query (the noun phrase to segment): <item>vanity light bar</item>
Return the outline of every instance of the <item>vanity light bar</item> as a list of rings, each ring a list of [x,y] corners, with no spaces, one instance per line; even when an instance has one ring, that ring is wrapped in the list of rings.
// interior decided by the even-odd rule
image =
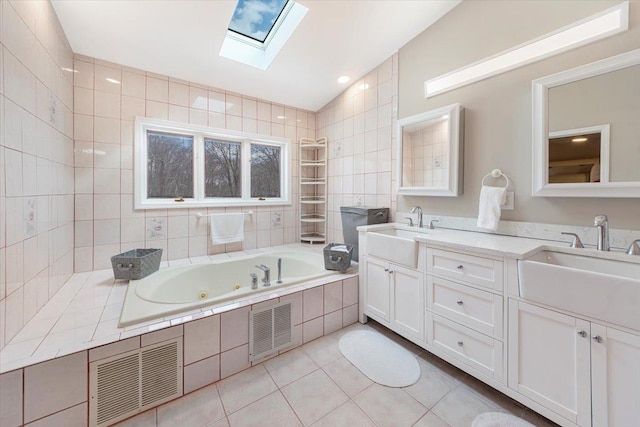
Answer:
[[[519,67],[544,59],[557,54],[616,34],[627,30],[629,25],[629,2],[627,1],[592,16],[576,22],[540,38],[511,49],[476,63],[426,81],[424,85],[426,98],[470,84]]]

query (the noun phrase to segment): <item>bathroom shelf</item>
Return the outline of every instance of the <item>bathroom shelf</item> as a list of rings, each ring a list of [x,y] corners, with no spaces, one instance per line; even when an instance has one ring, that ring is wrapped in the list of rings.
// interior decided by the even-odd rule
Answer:
[[[308,138],[302,138],[299,142],[300,190],[299,202],[300,240],[311,244],[316,243],[326,242],[327,194],[327,150],[328,142],[327,138],[321,138],[316,140]]]

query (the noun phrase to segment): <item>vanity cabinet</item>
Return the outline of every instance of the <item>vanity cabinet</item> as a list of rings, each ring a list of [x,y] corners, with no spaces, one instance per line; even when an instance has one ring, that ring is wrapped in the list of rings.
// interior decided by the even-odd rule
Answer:
[[[516,300],[509,300],[509,386],[521,394],[549,409],[578,426],[610,427],[640,425],[640,336]]]
[[[426,293],[426,320],[427,342],[429,347],[468,366],[487,377],[504,383],[503,306],[503,261],[471,254],[427,247]]]
[[[417,270],[411,269],[383,260],[368,256],[365,260],[366,277],[364,281],[365,286],[364,314],[370,317],[402,335],[413,340],[424,341],[424,291],[423,274]]]

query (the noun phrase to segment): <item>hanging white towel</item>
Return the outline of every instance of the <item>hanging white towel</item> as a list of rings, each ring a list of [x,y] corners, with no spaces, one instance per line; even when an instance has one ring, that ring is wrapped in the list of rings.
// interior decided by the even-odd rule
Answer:
[[[210,224],[211,240],[212,244],[223,244],[243,241],[244,237],[244,213],[231,213],[229,214],[218,214],[210,216]]]
[[[506,187],[492,187],[482,185],[481,190],[479,204],[479,211],[477,225],[479,227],[493,231],[497,230],[501,214],[501,206],[506,200]]]

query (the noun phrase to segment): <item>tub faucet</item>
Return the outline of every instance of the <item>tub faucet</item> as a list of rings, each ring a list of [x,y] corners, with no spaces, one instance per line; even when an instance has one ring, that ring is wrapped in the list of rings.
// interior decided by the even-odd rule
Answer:
[[[282,267],[282,258],[278,258],[278,262],[277,265],[278,269],[277,282],[278,284],[282,283],[281,277]]]
[[[423,212],[421,207],[420,206],[416,206],[411,209],[410,213],[417,213],[418,219],[418,227],[421,228],[423,227]]]
[[[602,251],[610,251],[609,238],[609,230],[608,217],[605,215],[597,215],[594,220],[594,226],[596,226],[598,230],[597,246],[597,250]]]
[[[264,272],[264,276],[262,280],[263,285],[265,286],[269,286],[271,285],[270,280],[270,268],[264,265],[265,264],[261,264],[259,265],[255,265],[255,267],[263,271]]]
[[[254,290],[258,288],[258,279],[256,274],[255,273],[251,273],[250,275],[251,279],[251,289],[255,289]]]

